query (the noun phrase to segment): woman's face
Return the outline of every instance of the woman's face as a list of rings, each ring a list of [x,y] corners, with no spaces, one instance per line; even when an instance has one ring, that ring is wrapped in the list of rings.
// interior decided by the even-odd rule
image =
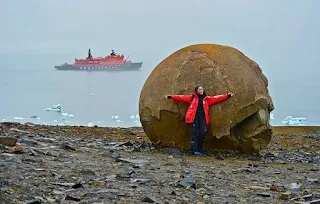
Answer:
[[[203,87],[200,86],[197,90],[197,92],[199,95],[203,95],[204,92]]]

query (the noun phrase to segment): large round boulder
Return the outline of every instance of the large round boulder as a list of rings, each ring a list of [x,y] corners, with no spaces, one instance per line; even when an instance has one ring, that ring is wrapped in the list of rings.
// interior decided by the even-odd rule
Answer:
[[[269,114],[274,109],[272,100],[268,91],[268,82],[259,65],[234,48],[226,46],[211,44],[199,44],[186,47],[175,52],[165,59],[155,68],[146,81],[141,92],[139,104],[140,119],[145,132],[154,144],[169,147],[184,149],[190,149],[191,124],[185,124],[184,119],[188,106],[186,103],[172,101],[165,98],[166,95],[190,95],[194,92],[194,87],[199,84],[203,86],[207,95],[218,95],[230,92],[236,94],[232,98],[210,107],[209,115],[211,119],[206,136],[206,140],[204,144],[204,149],[208,150],[221,149],[227,149],[238,150],[242,152],[257,152],[266,147],[271,139],[272,131],[269,121]]]

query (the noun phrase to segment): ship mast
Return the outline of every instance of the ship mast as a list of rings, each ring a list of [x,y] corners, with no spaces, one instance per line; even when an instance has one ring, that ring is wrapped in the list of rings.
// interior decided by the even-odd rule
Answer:
[[[92,58],[91,51],[90,47],[88,51],[88,55],[87,59],[88,59]]]

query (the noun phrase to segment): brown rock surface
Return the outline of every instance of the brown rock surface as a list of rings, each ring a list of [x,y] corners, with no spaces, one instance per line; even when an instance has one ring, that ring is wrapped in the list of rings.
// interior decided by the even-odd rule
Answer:
[[[251,60],[238,50],[231,47],[211,44],[200,44],[190,46],[177,51],[161,62],[152,72],[145,83],[140,96],[139,109],[141,122],[146,133],[152,142],[165,146],[189,149],[190,145],[190,133],[191,125],[184,123],[184,118],[188,105],[183,103],[165,99],[165,95],[170,95],[175,94],[179,95],[192,94],[195,85],[201,84],[208,95],[217,95],[229,92],[236,94],[233,98],[219,104],[215,105],[210,108],[210,115],[211,119],[206,137],[206,140],[204,148],[208,150],[219,149],[232,149],[239,150],[243,152],[257,152],[266,147],[271,138],[272,132],[269,122],[269,113],[274,109],[272,100],[268,91],[268,82],[261,69],[258,64]]]
[[[16,138],[8,137],[4,137],[0,136],[0,144],[8,146],[14,146],[16,144],[17,140]]]

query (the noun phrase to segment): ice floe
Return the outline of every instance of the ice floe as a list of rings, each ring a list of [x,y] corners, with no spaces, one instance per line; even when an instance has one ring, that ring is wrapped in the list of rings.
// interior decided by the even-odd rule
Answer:
[[[44,109],[46,111],[52,111],[57,112],[61,112],[61,105],[59,104],[55,105],[53,107]]]
[[[281,123],[289,125],[297,125],[301,126],[305,124],[306,120],[306,118],[301,117],[297,117],[295,118],[291,116],[287,116],[282,122],[281,120]]]
[[[30,118],[37,120],[40,120],[41,118],[37,116],[31,116]]]
[[[24,120],[26,118],[20,117],[14,117],[14,120]]]
[[[68,117],[70,115],[67,113],[62,113],[61,115],[65,117]]]
[[[116,116],[112,116],[112,119],[115,120],[116,120],[120,118],[119,115],[114,115]]]
[[[270,115],[270,120],[275,120],[274,114],[272,112]]]

